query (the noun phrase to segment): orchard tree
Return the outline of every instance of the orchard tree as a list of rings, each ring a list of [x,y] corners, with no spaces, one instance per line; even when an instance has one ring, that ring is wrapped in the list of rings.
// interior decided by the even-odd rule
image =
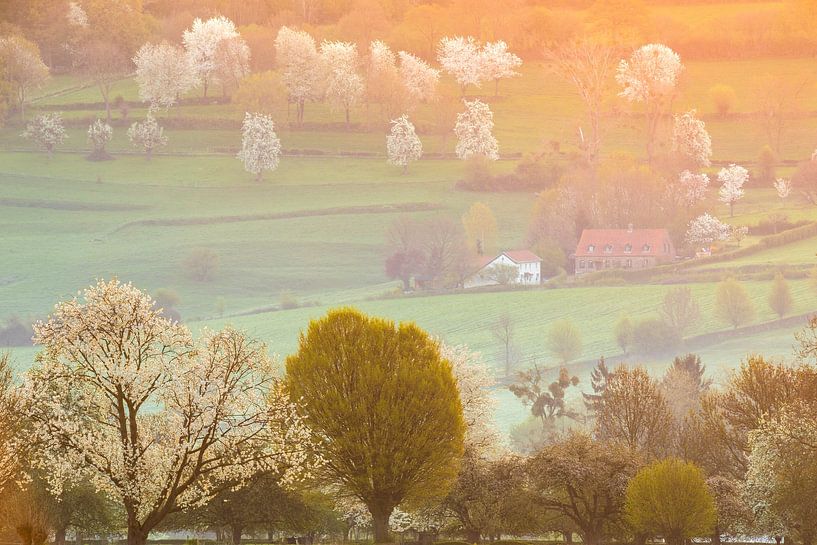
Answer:
[[[718,319],[731,325],[736,329],[740,326],[749,322],[754,318],[755,314],[754,304],[743,286],[735,279],[731,277],[722,281],[716,286],[715,297],[715,314]]]
[[[778,178],[773,182],[773,186],[779,198],[784,202],[790,196],[792,188],[791,180],[782,178]]]
[[[680,173],[676,190],[677,200],[688,208],[694,207],[705,199],[709,187],[710,181],[709,176],[705,173],[696,173],[689,170],[685,170]]]
[[[690,353],[683,356],[676,357],[665,373],[662,382],[663,390],[669,406],[675,418],[675,422],[682,425],[691,412],[697,413],[700,408],[702,399],[711,388],[712,380],[705,378],[706,367],[701,361],[700,357],[695,354]]]
[[[717,520],[711,539],[711,544],[720,545],[722,535],[732,536],[741,534],[752,528],[753,514],[749,505],[745,499],[741,489],[742,483],[721,475],[716,475],[708,478],[706,482],[714,501],[717,515]]]
[[[618,367],[609,376],[597,407],[595,429],[596,436],[604,440],[619,441],[631,448],[654,456],[664,453],[670,445],[672,418],[667,401],[659,384],[641,367],[632,368]]]
[[[631,319],[628,315],[622,315],[616,322],[614,328],[614,336],[617,344],[622,350],[624,354],[628,354],[629,349],[632,347],[634,339],[634,325]]]
[[[493,115],[488,105],[476,99],[472,101],[462,101],[466,108],[464,112],[458,114],[454,131],[458,139],[456,147],[456,153],[458,158],[465,160],[473,156],[480,156],[494,161],[499,158],[497,141],[491,132],[494,126]]]
[[[153,151],[157,148],[167,145],[167,138],[163,132],[163,127],[159,126],[154,116],[149,112],[145,120],[140,122],[134,122],[127,131],[127,135],[132,145],[143,150],[148,161],[152,158]]]
[[[420,159],[422,155],[422,144],[415,131],[415,127],[411,122],[406,115],[405,115],[391,121],[391,130],[386,139],[387,154],[389,163],[393,165],[402,167],[403,174],[407,173],[409,163]]]
[[[672,287],[666,292],[659,309],[659,313],[664,322],[675,330],[680,337],[684,337],[686,333],[700,318],[700,308],[692,293],[691,287],[686,286]]]
[[[17,104],[21,114],[21,118],[25,118],[25,104],[28,99],[30,91],[40,86],[49,76],[48,68],[41,59],[38,47],[33,43],[19,36],[0,37],[0,80],[7,82],[11,89],[10,90],[16,98]]]
[[[242,80],[250,74],[250,50],[245,40],[239,35],[220,40],[215,50],[214,59],[215,68],[214,72],[215,80],[221,84],[224,97],[238,89]]]
[[[715,217],[706,213],[692,220],[689,224],[685,239],[688,243],[697,247],[704,247],[708,253],[712,244],[717,241],[721,241],[728,240],[731,234],[731,226],[722,222]]]
[[[193,67],[198,79],[203,84],[203,96],[207,97],[208,87],[216,75],[217,65],[217,52],[222,41],[228,39],[239,37],[234,23],[229,19],[223,16],[216,16],[205,21],[199,18],[195,18],[190,28],[184,31],[182,41],[191,64]]]
[[[141,100],[149,103],[151,108],[163,107],[167,108],[175,104],[181,96],[197,86],[199,82],[197,72],[189,57],[182,48],[165,42],[157,44],[146,43],[139,49],[133,60],[136,67],[135,78],[139,88],[139,96]]]
[[[489,42],[484,45],[481,54],[481,61],[482,77],[489,81],[494,81],[495,87],[495,96],[498,96],[498,88],[499,80],[518,76],[521,74],[515,70],[523,64],[521,58],[509,51],[507,43],[501,40],[494,42]]]
[[[472,36],[464,37],[442,37],[437,50],[437,57],[442,69],[452,75],[460,86],[462,96],[464,96],[468,85],[473,85],[479,87],[485,74],[483,67],[483,56],[479,44]]]
[[[587,136],[580,130],[581,142],[591,164],[596,164],[601,146],[602,134],[603,102],[609,90],[616,59],[616,49],[600,40],[587,39],[567,42],[553,49],[545,50],[546,56],[551,62],[556,72],[560,77],[574,86],[586,108],[590,130]]]
[[[515,323],[510,314],[504,313],[493,323],[490,329],[493,339],[497,341],[501,347],[501,359],[504,364],[504,373],[505,379],[509,377],[512,369],[520,358],[517,347],[514,341],[515,335]]]
[[[793,304],[793,300],[788,283],[782,273],[778,272],[775,275],[768,301],[770,307],[781,319],[792,310]]]
[[[705,127],[705,123],[696,117],[696,110],[691,110],[681,115],[675,115],[672,137],[672,150],[680,156],[685,163],[697,168],[709,166],[712,154],[712,147],[711,138]]]
[[[100,119],[98,119],[89,126],[87,134],[88,142],[92,145],[92,150],[89,158],[93,160],[104,160],[112,158],[106,151],[106,147],[113,135],[113,130],[111,126]]]
[[[307,330],[301,334],[297,353],[287,358],[287,385],[293,399],[302,400],[305,420],[313,432],[313,443],[324,462],[320,469],[324,479],[366,505],[373,519],[375,543],[388,542],[388,522],[395,508],[402,504],[424,504],[447,493],[455,479],[463,447],[465,428],[462,405],[450,362],[441,356],[439,344],[413,324],[396,324],[390,321],[366,316],[354,309],[331,310],[325,317],[311,322]]]
[[[23,138],[30,139],[41,149],[47,152],[48,158],[50,159],[57,145],[61,144],[67,136],[65,130],[61,114],[56,112],[41,114],[28,123],[25,130],[22,134]]]
[[[582,340],[581,333],[574,323],[565,319],[553,323],[549,328],[547,332],[547,344],[551,354],[557,357],[563,366],[580,356],[582,352]]]
[[[440,72],[418,57],[404,51],[398,52],[399,60],[399,73],[404,87],[409,97],[415,102],[425,102],[430,101],[436,97],[438,84],[440,76]]]
[[[110,95],[113,84],[127,75],[132,67],[126,55],[124,55],[117,44],[102,40],[92,40],[82,48],[82,70],[97,85],[105,105],[107,123],[110,124],[111,120]]]
[[[535,503],[547,511],[565,518],[578,532],[584,544],[597,545],[610,539],[614,528],[621,526],[624,521],[624,504],[628,481],[635,475],[640,464],[640,455],[619,442],[594,441],[590,436],[583,433],[571,433],[545,447],[531,458],[527,464],[528,484]]]
[[[733,163],[728,166],[721,169],[718,174],[718,181],[722,184],[719,193],[719,200],[723,203],[728,205],[730,209],[730,217],[734,215],[734,205],[744,196],[745,192],[743,187],[749,177],[748,169]]]
[[[358,72],[359,58],[356,45],[350,42],[332,41],[324,41],[320,48],[320,57],[327,72],[326,91],[326,97],[334,109],[344,110],[345,114],[345,122],[348,130],[350,124],[350,110],[359,103],[363,96],[364,88],[363,80]]]
[[[712,535],[717,519],[714,501],[709,491],[702,471],[692,463],[671,458],[656,462],[638,472],[627,487],[625,511],[629,523],[637,533],[648,536],[661,536],[670,545],[683,545],[693,538]]]
[[[649,44],[636,49],[628,60],[620,60],[615,79],[624,89],[618,94],[629,102],[644,104],[647,127],[647,157],[651,163],[655,155],[655,145],[659,123],[666,112],[674,95],[683,66],[679,55],[667,46],[660,44]]]
[[[144,545],[150,532],[174,512],[205,502],[222,490],[241,485],[262,471],[281,473],[284,483],[302,477],[309,463],[308,433],[277,379],[265,346],[248,339],[237,330],[207,331],[196,342],[188,329],[161,316],[150,297],[129,284],[102,281],[84,291],[83,298],[59,303],[48,321],[35,324],[35,343],[43,347],[36,366],[27,373],[23,389],[32,426],[32,440],[43,445],[33,463],[46,472],[52,491],[58,494],[65,484],[88,482],[118,502],[126,515],[128,545]]]
[[[478,255],[484,255],[494,244],[496,240],[497,228],[497,223],[496,218],[489,206],[481,202],[475,202],[462,217],[463,226],[470,245]]]
[[[304,119],[304,108],[306,101],[320,99],[323,94],[321,61],[314,38],[304,31],[293,30],[286,26],[282,26],[275,39],[276,61],[279,68],[282,72],[283,83],[287,90],[291,101],[297,105],[296,117],[297,123],[302,124]]]
[[[815,409],[812,399],[810,403],[793,404],[785,409],[777,421],[768,420],[749,435],[749,464],[744,487],[744,496],[755,514],[757,527],[763,532],[778,536],[793,534],[804,544],[812,543],[817,532],[817,506],[812,499],[817,490],[817,427],[815,423]]]
[[[257,181],[261,181],[264,170],[274,171],[279,166],[281,151],[281,143],[274,129],[274,123],[271,117],[264,114],[247,112],[242,127],[242,147],[237,156],[243,163],[246,171],[255,175]]]

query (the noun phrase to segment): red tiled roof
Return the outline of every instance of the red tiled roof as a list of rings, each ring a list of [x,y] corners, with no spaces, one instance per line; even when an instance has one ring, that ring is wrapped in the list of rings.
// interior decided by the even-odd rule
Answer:
[[[587,229],[583,231],[575,253],[576,257],[598,257],[611,256],[615,257],[634,256],[663,256],[670,255],[674,252],[667,229],[635,229],[631,231],[627,229]],[[669,254],[665,252],[664,243],[669,244]],[[631,244],[631,250],[627,253],[624,247]],[[604,251],[608,245],[612,245],[612,251]],[[590,245],[594,246],[594,251],[589,251]],[[649,251],[644,250],[645,245],[649,245]]]
[[[510,250],[510,251],[501,252],[514,262],[518,264],[525,263],[530,263],[541,262],[542,260],[539,256],[528,250]]]

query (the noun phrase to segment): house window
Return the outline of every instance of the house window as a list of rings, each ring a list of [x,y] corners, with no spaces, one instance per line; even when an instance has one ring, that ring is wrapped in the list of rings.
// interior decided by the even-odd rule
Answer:
[[[604,249],[606,253],[612,253],[613,249],[613,248],[612,244],[607,244]]]
[[[626,268],[632,268],[632,259],[628,258],[626,261]]]
[[[579,267],[580,269],[584,269],[585,267],[585,261],[583,260],[579,260]]]
[[[587,247],[588,254],[589,253],[593,253],[595,250],[595,245],[591,244]]]
[[[649,244],[644,244],[642,250],[645,254],[646,253],[651,251],[651,245]]]
[[[631,253],[632,251],[632,244],[628,243],[624,245],[624,252],[627,253]]]

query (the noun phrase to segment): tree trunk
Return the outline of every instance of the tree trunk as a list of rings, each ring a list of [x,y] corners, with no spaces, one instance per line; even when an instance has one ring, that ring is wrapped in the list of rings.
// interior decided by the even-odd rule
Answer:
[[[480,542],[481,533],[477,530],[470,529],[472,530],[466,530],[466,540],[468,543],[475,544]]]
[[[345,113],[345,120],[347,132],[349,130],[350,126],[350,112],[349,108],[346,108]]]
[[[498,97],[498,84],[499,80],[497,77],[495,80],[495,97]]]
[[[203,97],[205,98],[207,97],[208,87],[208,81],[206,77],[204,78],[203,79]]]
[[[372,512],[374,536],[374,543],[390,543],[391,539],[389,529],[389,520],[391,513],[387,513],[385,509]]]
[[[137,524],[133,522],[129,522],[128,526],[127,541],[127,545],[145,545],[147,540],[147,532],[144,532]]]
[[[565,543],[570,544],[574,543],[573,542],[573,532],[571,531],[565,531],[563,532],[562,532]]]
[[[232,528],[231,539],[232,545],[240,545],[242,537],[243,529],[240,525],[233,525]]]
[[[61,526],[54,529],[54,545],[66,545],[66,537],[67,529],[65,526]]]
[[[83,537],[80,531],[77,530],[75,533],[75,545],[82,545]]]

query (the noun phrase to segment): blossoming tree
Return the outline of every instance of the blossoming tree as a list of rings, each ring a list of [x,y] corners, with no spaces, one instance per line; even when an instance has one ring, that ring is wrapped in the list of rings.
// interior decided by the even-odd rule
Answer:
[[[705,213],[690,222],[686,235],[687,242],[695,246],[704,247],[708,250],[713,242],[726,240],[732,235],[732,230],[730,226],[724,223],[707,213]]]
[[[466,108],[464,112],[458,114],[454,132],[458,138],[456,153],[459,159],[467,159],[473,156],[482,156],[491,160],[499,159],[497,139],[491,134],[494,125],[493,114],[487,104],[476,99],[472,101],[463,101]]]
[[[138,85],[140,99],[149,103],[151,108],[163,107],[167,108],[176,103],[180,96],[197,86],[199,82],[198,74],[189,56],[178,46],[164,42],[158,44],[146,43],[139,49],[133,60],[136,67],[135,78]]]
[[[401,166],[404,174],[406,173],[410,162],[418,160],[422,155],[422,144],[415,131],[415,127],[411,122],[406,115],[404,115],[392,121],[392,127],[390,133],[386,139],[388,159],[389,163],[397,166]]]
[[[399,71],[403,84],[409,97],[415,102],[428,101],[435,97],[440,75],[440,71],[432,67],[425,61],[411,54],[401,50],[398,54],[400,60]]]
[[[695,167],[709,167],[712,154],[712,145],[711,138],[705,127],[705,122],[696,118],[696,110],[691,110],[683,114],[675,116],[672,137],[672,149],[686,162]]]
[[[92,147],[90,158],[96,160],[102,160],[109,159],[110,155],[106,152],[106,147],[108,143],[112,138],[113,130],[111,126],[100,119],[98,119],[90,125],[87,134],[88,141]]]
[[[274,122],[270,116],[263,114],[246,113],[243,125],[242,147],[237,156],[243,163],[246,171],[255,174],[257,181],[261,181],[262,175],[265,170],[275,170],[278,166],[280,161],[281,147],[280,141],[274,129]]]
[[[353,107],[360,102],[364,91],[363,79],[358,72],[359,57],[356,45],[350,42],[332,41],[324,41],[320,48],[320,55],[326,71],[326,97],[333,109],[344,110],[347,129],[350,123],[350,112]]]
[[[718,181],[722,184],[719,193],[719,200],[723,203],[728,205],[730,209],[730,216],[733,216],[734,210],[734,206],[745,194],[743,187],[749,176],[748,170],[741,166],[734,164],[730,164],[729,166],[721,169],[718,174]]]
[[[680,173],[677,187],[679,200],[688,207],[694,206],[704,199],[709,186],[710,180],[708,175],[704,173],[695,173],[689,170],[685,170]]]
[[[321,82],[321,62],[314,38],[304,31],[293,30],[283,25],[275,38],[276,61],[282,72],[282,80],[288,92],[290,100],[297,105],[296,119],[299,124],[303,124],[305,101],[318,99],[322,95]]]
[[[683,69],[680,56],[670,48],[662,44],[647,44],[636,50],[628,59],[620,61],[615,79],[623,88],[619,95],[629,102],[644,104],[647,125],[647,155],[650,162],[654,157],[655,141],[659,123],[664,114],[675,91],[679,76]]]
[[[57,112],[41,114],[28,123],[25,130],[22,134],[24,138],[32,140],[37,146],[46,152],[50,159],[57,145],[61,144],[67,136],[61,114]]]
[[[519,76],[521,74],[515,70],[523,64],[521,58],[509,51],[507,43],[501,40],[494,42],[488,42],[483,46],[481,54],[481,68],[484,79],[494,81],[495,87],[494,94],[498,97],[498,88],[499,80],[507,78]]]
[[[460,37],[445,37],[441,39],[438,48],[438,60],[444,71],[452,75],[460,86],[462,95],[464,96],[468,85],[480,86],[484,76],[482,65],[482,53],[476,40],[472,36]]]
[[[167,138],[164,134],[163,127],[159,126],[154,116],[149,112],[145,120],[141,122],[134,122],[128,130],[127,135],[133,146],[140,148],[145,152],[147,160],[151,160],[154,149],[167,145]]]
[[[196,18],[193,22],[191,28],[184,31],[183,36],[183,43],[191,64],[203,86],[203,95],[207,97],[208,87],[217,69],[217,52],[222,41],[228,39],[234,38],[239,36],[234,23],[229,19],[223,16],[217,16],[206,20]]]
[[[33,438],[43,446],[33,463],[45,471],[53,492],[58,493],[67,483],[87,481],[119,502],[126,516],[128,545],[143,545],[153,529],[173,512],[203,503],[225,488],[241,485],[262,470],[279,474],[285,483],[301,477],[311,457],[304,447],[308,434],[276,378],[265,347],[230,328],[217,332],[205,331],[197,342],[186,327],[165,319],[148,296],[133,286],[115,281],[98,283],[84,291],[83,300],[75,299],[57,304],[53,315],[45,322],[35,323],[35,343],[43,347],[36,366],[26,375],[23,394],[31,421]]]

